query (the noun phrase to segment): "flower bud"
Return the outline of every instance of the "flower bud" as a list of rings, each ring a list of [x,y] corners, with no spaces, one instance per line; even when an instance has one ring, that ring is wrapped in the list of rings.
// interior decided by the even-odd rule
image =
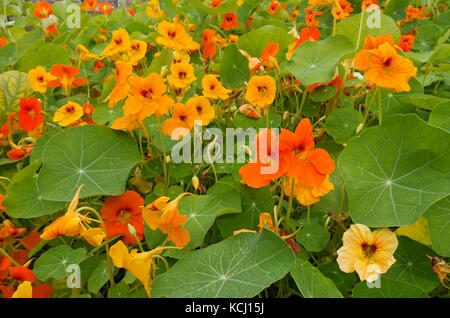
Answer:
[[[192,178],[192,183],[195,190],[197,190],[199,186],[199,179],[195,174]]]
[[[135,236],[136,238],[137,234],[135,227],[132,224],[128,223],[128,225],[127,223],[128,229],[130,233],[134,238]]]

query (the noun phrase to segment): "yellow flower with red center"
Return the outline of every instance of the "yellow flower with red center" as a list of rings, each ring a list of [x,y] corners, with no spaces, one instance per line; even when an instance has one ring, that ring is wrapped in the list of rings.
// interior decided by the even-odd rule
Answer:
[[[144,57],[147,51],[147,42],[142,41],[138,40],[133,40],[130,45],[130,47],[128,51],[128,56],[130,60],[133,65],[137,65],[140,60]]]
[[[53,121],[58,123],[59,125],[64,127],[76,122],[77,121],[84,115],[83,108],[83,107],[76,103],[72,102],[69,101],[67,104],[59,108],[55,113],[53,119]]]
[[[375,83],[375,85],[398,92],[405,91],[409,91],[410,87],[408,83],[411,77],[415,77],[417,70],[410,60],[399,55],[397,53],[393,46],[386,41],[375,49],[364,49],[357,53],[354,60],[356,68],[364,72],[368,81]]]
[[[392,264],[396,261],[393,255],[398,245],[398,241],[396,235],[388,229],[385,228],[376,230],[373,233],[367,226],[360,224],[354,224],[343,234],[343,246],[337,252],[337,262],[340,268],[344,272],[349,273],[356,271],[362,281],[366,280],[369,282],[373,282],[382,274],[386,273]]]
[[[138,114],[139,119],[142,120],[155,113],[155,112],[158,107],[158,103],[166,91],[166,87],[162,76],[156,73],[152,73],[145,78],[135,77],[130,78],[131,89],[132,95],[128,97],[123,108],[125,117],[134,114]]]
[[[189,132],[194,126],[194,121],[197,115],[197,111],[193,105],[184,105],[180,103],[175,103],[172,117],[164,121],[163,126],[163,132],[167,135],[171,136],[173,140],[178,140],[189,134]]]
[[[204,96],[213,100],[219,99],[225,100],[229,98],[229,94],[231,93],[231,90],[225,88],[222,84],[216,77],[215,75],[210,74],[206,75],[202,78],[202,86],[203,92],[202,90],[203,96]]]
[[[17,289],[12,296],[12,298],[32,298],[32,286],[30,281],[23,281],[17,288]]]
[[[112,38],[111,42],[108,45],[101,53],[101,57],[114,57],[115,55],[127,52],[130,48],[131,42],[130,37],[128,33],[125,29],[120,28],[120,29],[113,31]]]
[[[176,64],[172,64],[170,68],[171,74],[167,78],[168,82],[173,86],[177,88],[185,88],[189,86],[192,82],[196,80],[194,73],[194,69],[192,65],[187,63],[178,63]]]
[[[171,48],[176,51],[191,50],[196,50],[200,48],[200,45],[194,41],[186,32],[184,28],[181,24],[176,22],[172,23],[166,21],[162,21],[162,22],[158,24],[158,31],[161,36],[157,37],[156,40],[157,43],[167,48]]]
[[[179,52],[175,51],[173,53],[172,64],[183,63],[188,63],[190,60],[190,55],[183,52]]]
[[[30,77],[31,87],[32,89],[37,92],[44,93],[47,91],[47,86],[48,82],[56,79],[56,77],[45,71],[45,69],[41,66],[37,66],[37,67],[28,71],[29,79]]]
[[[159,2],[158,0],[152,0],[148,2],[146,9],[146,14],[152,18],[157,19],[163,16],[165,13],[164,11],[160,9]]]
[[[93,59],[98,60],[101,58],[96,54],[91,53],[84,45],[80,44],[79,43],[77,47],[77,51],[80,55],[79,62],[80,65],[82,61],[89,61]]]
[[[194,107],[196,109],[197,115],[195,119],[195,120],[199,120],[202,122],[202,126],[207,126],[214,117],[215,115],[215,111],[214,107],[212,107],[209,101],[206,97],[202,96],[197,96],[189,99],[186,103],[186,105],[190,105]]]
[[[270,104],[274,101],[276,92],[276,85],[274,79],[268,75],[262,76],[253,76],[250,80],[247,86],[247,90],[245,96],[245,97],[251,104],[259,106],[264,107]]]

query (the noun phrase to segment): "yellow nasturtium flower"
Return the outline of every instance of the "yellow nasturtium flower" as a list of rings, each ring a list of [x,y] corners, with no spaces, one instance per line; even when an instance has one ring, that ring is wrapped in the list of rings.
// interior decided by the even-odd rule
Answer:
[[[67,126],[77,121],[82,117],[84,113],[83,111],[83,107],[76,103],[72,102],[69,101],[67,104],[59,108],[55,113],[53,119],[53,121],[57,122],[60,126]]]
[[[362,281],[366,280],[370,282],[376,281],[380,274],[386,273],[392,264],[396,261],[393,255],[398,245],[398,241],[396,235],[387,228],[379,229],[372,232],[367,226],[360,224],[354,224],[343,234],[343,246],[337,252],[337,262],[340,268],[344,272],[349,273],[356,271]]]
[[[32,298],[32,286],[30,281],[23,281],[17,288],[17,289],[12,296],[12,298]]]
[[[36,92],[45,93],[47,89],[47,84],[48,82],[56,79],[56,77],[45,71],[45,69],[41,66],[37,66],[36,68],[29,70],[28,74],[30,79],[31,84],[31,88]]]

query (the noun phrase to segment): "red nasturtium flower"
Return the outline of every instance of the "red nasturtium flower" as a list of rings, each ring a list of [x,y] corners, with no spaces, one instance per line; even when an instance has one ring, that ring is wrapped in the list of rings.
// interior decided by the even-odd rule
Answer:
[[[237,27],[239,23],[237,17],[235,13],[227,13],[229,14],[225,14],[223,22],[219,26],[225,29],[231,29]]]
[[[405,34],[404,36],[403,34],[397,43],[397,44],[403,51],[404,52],[409,52],[412,47],[414,44],[414,36],[410,34]]]
[[[7,38],[5,37],[0,37],[0,48],[6,45],[7,43]]]
[[[20,110],[18,114],[18,122],[24,130],[24,131],[29,132],[33,130],[39,126],[43,122],[44,118],[41,112],[41,103],[35,98],[32,96],[27,99],[23,98],[20,98]]]
[[[56,64],[51,67],[50,74],[58,78],[48,82],[46,86],[53,87],[62,87],[67,95],[69,89],[75,88],[79,85],[87,84],[87,79],[79,77],[77,79],[76,76],[80,73],[79,69],[75,66],[69,66],[58,64]]]
[[[97,0],[84,0],[83,2],[83,6],[80,7],[81,10],[84,10],[95,11],[95,10],[99,4]]]
[[[215,34],[216,32],[214,30],[206,29],[203,32],[203,38],[202,45],[204,45],[203,52],[203,56],[205,61],[209,58],[213,58],[216,54],[217,50],[215,42]]]
[[[44,30],[46,34],[46,38],[51,38],[51,35],[58,36],[59,34],[59,32],[57,28],[56,27],[56,22],[55,22],[52,24],[47,26]]]
[[[51,5],[48,2],[44,1],[40,1],[35,4],[35,9],[33,13],[35,17],[44,19],[49,17],[53,12]]]
[[[117,237],[115,236],[123,235],[122,241],[127,244],[137,244],[136,239],[129,233],[128,224],[131,224],[136,230],[136,235],[139,240],[143,240],[144,226],[142,214],[142,206],[144,206],[144,199],[136,192],[127,190],[121,195],[109,197],[105,202],[101,210],[102,217],[105,225],[108,238]]]
[[[7,152],[7,156],[12,160],[18,160],[26,156],[26,153],[23,149],[19,148],[15,148]]]
[[[109,15],[114,9],[108,2],[104,2],[99,5],[99,12],[103,13],[104,15],[109,16]]]

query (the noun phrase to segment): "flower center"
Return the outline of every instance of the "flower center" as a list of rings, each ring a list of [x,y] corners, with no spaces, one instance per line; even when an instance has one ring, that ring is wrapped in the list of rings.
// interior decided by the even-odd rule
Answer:
[[[199,115],[200,114],[202,113],[202,107],[201,106],[197,106],[196,109]]]
[[[186,121],[187,117],[184,115],[180,115],[182,116],[179,116],[180,121]]]
[[[186,77],[186,72],[179,72],[179,78],[181,79],[185,79]]]
[[[392,58],[388,58],[383,64],[385,67],[389,67],[390,66],[392,62]]]
[[[169,31],[168,33],[168,37],[172,39],[176,37],[176,32],[174,31]]]
[[[71,113],[75,112],[75,108],[72,106],[67,106],[65,109],[65,110],[67,113]]]
[[[215,89],[215,85],[214,84],[210,86],[210,90],[214,90]]]
[[[375,253],[377,249],[377,246],[373,244],[368,244],[364,242],[361,245],[362,250],[365,256],[368,257],[372,257]]]
[[[267,87],[263,86],[258,86],[258,92],[262,95],[264,96],[265,95],[267,91]]]
[[[126,224],[131,222],[132,217],[131,213],[127,210],[120,210],[118,216],[119,221],[123,224]]]
[[[36,114],[35,110],[33,109],[31,109],[28,113],[29,117],[34,118]]]
[[[141,91],[141,95],[145,98],[150,98],[151,100],[153,92],[153,91],[150,87],[150,89],[144,90]]]

